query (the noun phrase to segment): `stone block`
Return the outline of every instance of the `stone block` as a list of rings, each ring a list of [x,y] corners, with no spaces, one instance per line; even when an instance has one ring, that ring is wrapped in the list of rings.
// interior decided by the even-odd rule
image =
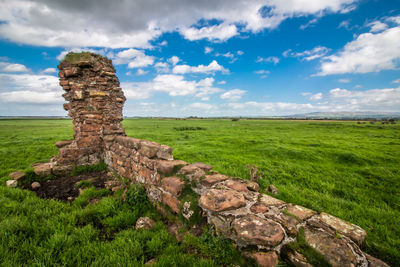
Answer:
[[[268,248],[273,248],[281,243],[285,235],[282,229],[279,224],[269,219],[263,219],[257,216],[251,214],[250,215],[235,219],[232,223],[232,227],[236,233],[236,241],[243,246],[248,246],[253,245],[262,246]]]
[[[326,213],[321,213],[319,217],[319,220],[328,225],[334,229],[341,234],[342,234],[350,238],[354,241],[359,245],[363,244],[366,236],[366,234],[365,230],[358,226],[338,218]]]
[[[33,165],[34,171],[34,173],[40,177],[46,177],[50,175],[51,174],[52,164],[50,163],[38,163]]]
[[[186,165],[187,163],[183,161],[179,160],[170,160],[172,161],[164,160],[156,160],[155,167],[159,172],[164,174],[168,175],[173,173],[175,167],[181,165]]]
[[[158,151],[160,147],[160,145],[158,144],[146,141],[141,141],[140,146],[139,153],[149,158],[153,158],[157,156]]]
[[[162,198],[162,203],[165,205],[169,206],[174,212],[178,214],[180,211],[180,201],[171,195],[167,193],[163,193]]]
[[[16,171],[9,174],[10,179],[11,177],[12,179],[17,181],[26,177],[25,173],[20,171]]]
[[[172,148],[168,146],[162,145],[158,148],[157,155],[156,153],[157,158],[167,160],[172,160],[174,159],[172,155]]]
[[[226,186],[231,189],[241,192],[247,192],[248,190],[247,186],[244,184],[238,181],[232,180],[226,180],[224,184]]]
[[[277,199],[265,194],[260,194],[259,202],[265,204],[266,206],[275,205],[280,205],[285,204],[285,202],[281,200]]]
[[[219,182],[221,182],[227,180],[229,177],[225,175],[219,174],[215,174],[211,175],[206,175],[204,179],[202,180],[202,184],[205,186],[210,187],[215,184]]]
[[[6,182],[6,186],[10,188],[16,188],[18,184],[18,181],[16,180],[7,180]]]
[[[229,210],[237,209],[246,205],[246,201],[242,193],[232,190],[228,190],[220,189],[222,190],[214,189],[207,189],[201,196],[199,200],[199,205],[204,209],[209,210],[215,212],[219,212]]]
[[[172,177],[167,177],[163,178],[161,182],[163,190],[164,190],[172,194],[173,196],[178,197],[184,188],[185,184],[180,178],[175,176],[170,176]]]
[[[74,140],[67,140],[63,141],[57,141],[55,144],[56,147],[61,148],[71,144],[73,141]]]
[[[303,221],[307,219],[316,214],[317,214],[317,212],[301,206],[292,204],[288,204],[287,209],[288,212],[298,218]]]

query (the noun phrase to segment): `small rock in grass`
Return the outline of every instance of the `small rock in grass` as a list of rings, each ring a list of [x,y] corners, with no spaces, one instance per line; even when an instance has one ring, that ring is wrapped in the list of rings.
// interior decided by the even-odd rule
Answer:
[[[16,171],[11,173],[10,172],[9,177],[13,179],[13,180],[17,180],[17,181],[25,177],[25,173],[24,173],[20,171]]]
[[[279,194],[279,190],[273,185],[271,185],[273,184],[269,185],[268,190],[270,192],[274,195],[278,195]]]
[[[67,199],[68,201],[72,201],[74,198],[71,196],[70,195]]]
[[[18,181],[16,180],[10,180],[6,181],[6,186],[10,188],[16,188],[18,184]]]
[[[38,182],[34,182],[31,184],[31,188],[34,190],[35,190],[41,187],[40,183]]]
[[[150,260],[145,263],[146,266],[152,266],[156,264],[157,263],[157,259],[154,258]]]
[[[138,229],[150,229],[154,227],[155,223],[153,220],[147,217],[141,217],[137,220],[135,228]]]
[[[191,202],[185,202],[182,208],[182,214],[188,221],[190,218],[194,213],[194,211],[190,210]]]

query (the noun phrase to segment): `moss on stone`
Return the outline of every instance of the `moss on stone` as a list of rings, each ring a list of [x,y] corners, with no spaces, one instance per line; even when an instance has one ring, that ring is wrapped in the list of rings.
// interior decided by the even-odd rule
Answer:
[[[82,52],[78,53],[74,52],[69,52],[62,61],[63,62],[67,62],[72,64],[76,64],[80,62],[92,61],[92,58],[105,58],[101,56],[101,55],[89,52]]]

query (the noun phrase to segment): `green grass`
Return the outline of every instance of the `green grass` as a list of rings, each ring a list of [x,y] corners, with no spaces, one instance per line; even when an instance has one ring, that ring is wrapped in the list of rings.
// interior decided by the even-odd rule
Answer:
[[[324,211],[361,226],[367,231],[366,245],[362,248],[367,252],[395,266],[400,264],[400,124],[358,124],[354,122],[295,121],[221,120],[169,120],[129,119],[122,122],[129,136],[153,141],[171,146],[175,158],[191,162],[202,162],[212,165],[215,170],[228,175],[249,178],[248,164],[258,166],[265,176],[259,181],[262,189],[273,183],[281,193],[276,197],[319,211]],[[0,178],[3,185],[9,173],[18,169],[31,170],[30,165],[35,162],[48,160],[51,156],[57,154],[56,141],[72,139],[72,122],[68,120],[2,120],[0,124]],[[24,216],[35,216],[36,212],[50,214],[52,208],[60,213],[65,209],[79,209],[59,202],[41,200],[26,192],[0,187],[3,192],[0,211],[2,217],[6,205],[17,206],[31,205]],[[185,261],[187,257],[192,257],[180,245],[169,250],[178,254],[169,254],[168,257]],[[11,252],[15,257],[23,255],[33,257],[37,253],[25,254],[25,250],[9,249],[3,243],[0,253]],[[15,207],[6,212],[11,218],[1,217],[1,223],[14,217],[18,219],[22,211]],[[20,194],[26,197],[15,203],[10,194]],[[90,224],[81,228],[72,228],[78,231],[91,231]],[[46,216],[36,222],[47,224]],[[77,253],[75,257],[83,259],[85,255]],[[34,236],[31,242],[34,246],[38,240]],[[8,233],[0,228],[1,235]],[[158,254],[157,258],[162,259],[164,254]],[[22,216],[17,225],[25,220]],[[110,245],[115,239],[104,244]],[[131,233],[120,238],[127,238]],[[36,219],[28,217],[28,221]]]

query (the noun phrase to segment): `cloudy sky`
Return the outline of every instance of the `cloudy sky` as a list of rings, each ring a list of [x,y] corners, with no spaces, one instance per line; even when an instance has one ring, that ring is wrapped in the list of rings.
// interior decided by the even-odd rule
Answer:
[[[70,51],[90,51],[102,54],[112,59],[127,100],[124,109],[124,116],[242,116],[283,115],[323,111],[371,111],[400,112],[400,0],[231,0],[69,0],[38,0],[32,1],[0,0],[0,116],[15,115],[67,115],[62,108],[63,99],[57,76],[57,63]]]

